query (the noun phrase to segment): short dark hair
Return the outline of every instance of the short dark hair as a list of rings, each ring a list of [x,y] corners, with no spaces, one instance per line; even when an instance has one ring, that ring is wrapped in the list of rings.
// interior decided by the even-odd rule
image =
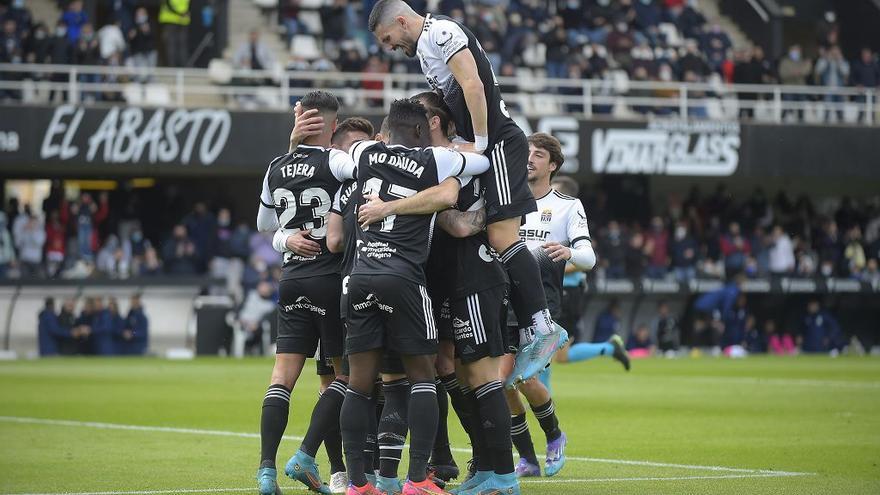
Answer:
[[[556,168],[550,175],[551,179],[553,179],[560,169],[565,160],[560,141],[556,138],[548,133],[539,132],[531,135],[528,139],[528,143],[549,152],[551,162],[556,164]]]
[[[339,109],[339,101],[332,93],[320,90],[316,90],[305,94],[300,101],[303,109],[306,110],[316,109],[323,113],[337,113]]]
[[[408,98],[395,100],[391,104],[388,119],[389,128],[391,135],[395,137],[397,142],[404,142],[409,145],[417,145],[417,142],[423,140],[427,135],[428,123],[425,108],[419,103]]]
[[[338,144],[344,137],[346,133],[353,132],[361,132],[372,138],[374,135],[374,127],[370,121],[362,117],[349,117],[342,121],[337,127],[331,139],[332,144]]]
[[[429,118],[437,116],[440,120],[441,129],[444,129],[445,136],[449,137],[453,134],[453,130],[451,112],[442,97],[437,93],[433,91],[426,91],[415,95],[411,98],[418,102],[426,109]]]
[[[553,177],[552,182],[556,185],[555,189],[561,193],[573,197],[577,197],[579,192],[579,186],[576,180],[569,176],[564,175]]]
[[[370,32],[374,32],[387,14],[386,13],[390,7],[395,6],[399,0],[378,0],[371,10],[368,20],[368,28]]]

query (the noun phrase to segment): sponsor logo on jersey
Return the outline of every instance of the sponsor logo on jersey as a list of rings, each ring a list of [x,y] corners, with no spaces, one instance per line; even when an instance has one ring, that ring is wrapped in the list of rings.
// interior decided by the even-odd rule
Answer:
[[[478,249],[478,256],[485,262],[489,263],[493,262],[494,258],[493,258],[492,254],[485,244],[481,244]]]
[[[287,312],[295,310],[305,310],[313,312],[321,316],[326,316],[326,309],[318,306],[312,303],[308,297],[304,296],[299,296],[293,304],[287,305],[283,309]]]
[[[354,304],[353,308],[358,311],[362,311],[371,307],[376,306],[381,310],[386,312],[390,314],[394,311],[393,307],[389,305],[380,303],[376,297],[373,293],[369,293],[363,302]]]
[[[519,233],[522,240],[527,241],[545,241],[551,233],[549,230],[537,229],[520,229]]]
[[[541,223],[550,223],[552,219],[552,210],[550,209],[544,209],[541,213],[540,219]]]
[[[373,242],[369,242],[360,246],[360,253],[361,253],[368,258],[379,259],[386,259],[390,258],[397,253],[397,249],[392,247],[386,242],[375,241]]]
[[[452,34],[447,32],[448,31],[442,31],[441,33],[441,37],[445,37],[446,38],[441,41],[437,41],[436,44],[441,47],[445,46],[450,40],[452,40],[453,36]]]
[[[448,298],[446,298],[441,305],[439,313],[439,319],[447,320],[451,318],[451,311],[450,302]]]
[[[646,129],[602,129],[594,131],[592,137],[592,168],[595,173],[623,173],[686,176],[731,176],[737,169],[741,142],[739,125],[735,123],[706,122],[694,123],[676,121],[662,122],[650,122]]]
[[[470,320],[463,320],[457,317],[454,317],[452,322],[452,326],[454,334],[454,340],[460,340],[474,337],[473,336],[473,332]]]
[[[368,157],[368,162],[371,166],[378,163],[390,165],[409,173],[419,178],[420,178],[424,172],[424,167],[414,160],[404,156],[386,153],[371,153]]]

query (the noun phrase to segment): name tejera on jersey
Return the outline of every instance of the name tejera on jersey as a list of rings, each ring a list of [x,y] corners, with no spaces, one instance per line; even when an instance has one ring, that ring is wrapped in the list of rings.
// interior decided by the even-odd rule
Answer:
[[[377,259],[385,259],[389,258],[397,253],[397,249],[392,247],[386,242],[374,241],[361,245],[361,253],[367,257]]]
[[[295,163],[293,164],[286,164],[280,168],[281,173],[283,178],[288,178],[296,176],[301,176],[309,178],[313,177],[315,173],[315,167],[306,163]]]
[[[400,169],[420,178],[424,171],[424,166],[421,165],[416,161],[404,156],[384,153],[373,153],[369,155],[368,160],[369,165],[380,164],[386,164]]]

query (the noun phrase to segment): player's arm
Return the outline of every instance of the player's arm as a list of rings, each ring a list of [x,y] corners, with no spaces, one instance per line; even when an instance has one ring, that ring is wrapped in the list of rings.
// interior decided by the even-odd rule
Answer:
[[[447,59],[447,65],[458,83],[462,89],[467,107],[471,117],[475,137],[474,150],[482,153],[488,146],[488,107],[483,83],[479,76],[476,61],[470,50],[462,49]]]
[[[331,212],[328,219],[326,240],[328,249],[331,253],[340,253],[344,251],[343,219],[341,215],[334,212]]]
[[[258,209],[257,220],[257,230],[261,232],[267,232],[279,229],[280,225],[274,207],[274,201],[268,185],[268,180],[271,169],[271,164],[264,177]]]
[[[381,220],[390,215],[413,215],[428,214],[444,210],[451,207],[456,203],[461,185],[461,177],[478,175],[488,170],[490,165],[488,160],[485,156],[474,153],[463,153],[445,148],[431,148],[437,168],[437,173],[440,184],[422,191],[411,197],[384,202],[376,195],[365,196],[367,202],[358,209],[358,222],[364,227]]]
[[[480,232],[485,228],[486,220],[486,213],[485,208],[479,208],[478,210],[463,212],[452,209],[445,210],[439,213],[436,220],[437,225],[453,237],[462,238],[473,236]]]
[[[455,205],[461,185],[457,177],[451,177],[446,179],[438,185],[419,192],[415,195],[387,202],[380,199],[378,195],[364,195],[366,202],[358,208],[358,223],[364,228],[391,215],[424,215],[444,210]]]
[[[310,229],[293,231],[293,232],[286,229],[278,229],[273,236],[272,245],[273,249],[282,254],[291,252],[305,257],[316,256],[321,252],[320,245],[309,237]]]
[[[581,271],[587,271],[593,268],[598,260],[592,245],[586,217],[580,200],[576,200],[575,206],[569,210],[569,215],[567,223],[567,236],[570,242],[570,248],[556,242],[547,242],[543,247],[550,258],[554,261],[566,260]]]

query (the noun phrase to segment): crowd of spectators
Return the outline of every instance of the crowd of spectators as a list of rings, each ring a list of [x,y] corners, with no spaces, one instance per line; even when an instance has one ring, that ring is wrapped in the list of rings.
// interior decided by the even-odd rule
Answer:
[[[685,199],[673,194],[668,199],[663,212],[624,221],[609,211],[606,195],[600,191],[592,198],[586,198],[588,216],[598,251],[599,264],[595,270],[599,277],[641,279],[671,279],[687,282],[697,277],[722,278],[739,272],[751,278],[787,275],[805,277],[839,277],[861,280],[874,285],[880,283],[880,205],[877,198],[860,202],[847,197],[816,203],[805,195],[793,200],[783,191],[770,198],[760,188],[738,202],[722,184],[710,195],[704,195],[694,187]]]
[[[550,77],[575,80],[591,79],[604,81],[596,91],[597,96],[615,96],[617,76],[625,74],[631,81],[688,82],[720,82],[750,84],[787,84],[831,87],[880,88],[880,66],[877,55],[868,47],[848,61],[839,48],[840,26],[833,12],[828,12],[817,26],[816,52],[808,54],[797,44],[777,60],[766,57],[761,47],[735,46],[716,19],[707,19],[696,0],[482,0],[468,3],[461,0],[415,0],[408,2],[420,13],[433,9],[471,26],[498,74],[513,77],[524,69]],[[24,0],[13,0],[9,7],[0,2],[0,17],[3,27],[0,62],[21,62],[138,67],[128,78],[148,82],[151,68],[157,65],[157,25],[138,0],[112,1],[109,23],[96,27],[82,10],[82,0],[61,0],[63,14],[54,26],[33,22]],[[374,1],[333,0],[314,12],[301,7],[301,0],[278,0],[278,20],[286,43],[293,41],[289,53],[276,53],[261,41],[258,30],[233,50],[233,66],[239,69],[272,70],[278,63],[290,70],[363,72],[361,82],[348,84],[374,90],[384,89],[382,80],[371,76],[390,73],[419,73],[418,61],[396,53],[383,53],[366,30],[367,18]],[[185,46],[170,39],[188,27],[166,22],[162,28],[169,65],[185,65]],[[648,89],[636,86],[625,92],[628,96],[646,98],[677,98],[677,89]],[[753,118],[755,101],[770,96],[744,92],[737,95],[741,102],[740,117]],[[844,101],[842,95],[810,95],[795,93],[782,95],[787,103],[823,99],[832,104]],[[679,111],[677,105],[638,105],[630,109],[639,114],[672,115]],[[84,99],[117,100],[123,97],[119,93],[85,92]],[[577,97],[582,89],[575,85],[544,90]],[[83,82],[116,82],[118,77],[81,74]],[[826,108],[826,120],[844,118],[840,106]],[[707,117],[707,108],[693,104],[688,110],[688,116]],[[518,82],[504,85],[504,92],[530,91]],[[612,104],[594,104],[593,113],[612,113]],[[232,81],[257,85],[277,84],[270,79]],[[320,33],[304,16],[316,13],[320,22]],[[692,100],[715,95],[711,92],[696,91],[689,95]],[[583,112],[581,103],[568,103],[565,111]],[[14,91],[6,90],[0,99],[21,97]],[[785,110],[803,118],[802,107]],[[65,82],[66,74],[55,74],[53,82]],[[5,74],[6,79],[28,77],[23,74]],[[865,95],[855,95],[851,100],[864,103]],[[295,38],[311,40],[305,45],[297,45]],[[290,81],[295,87],[304,81]]]
[[[73,298],[65,300],[60,309],[56,308],[56,304],[53,298],[47,298],[43,310],[39,313],[38,332],[39,352],[41,356],[68,355],[98,355],[102,356],[123,355],[145,355],[148,345],[149,324],[139,295],[134,295],[131,299],[127,315],[120,314],[119,303],[112,296],[105,301],[100,297],[89,297],[84,300],[78,317],[76,313],[77,300]]]
[[[849,343],[841,326],[830,310],[824,309],[818,299],[810,299],[800,310],[800,317],[783,329],[777,314],[760,320],[750,308],[747,296],[731,284],[723,289],[700,296],[693,305],[696,315],[677,315],[672,312],[668,301],[662,300],[657,303],[655,316],[649,321],[636,323],[630,331],[624,331],[619,301],[612,299],[596,318],[591,341],[597,343],[605,342],[614,334],[627,335],[626,347],[633,358],[657,356],[677,357],[683,348],[707,348],[717,355],[723,354],[732,357],[741,357],[751,354],[795,355],[801,353],[829,353],[835,356],[845,349]]]

